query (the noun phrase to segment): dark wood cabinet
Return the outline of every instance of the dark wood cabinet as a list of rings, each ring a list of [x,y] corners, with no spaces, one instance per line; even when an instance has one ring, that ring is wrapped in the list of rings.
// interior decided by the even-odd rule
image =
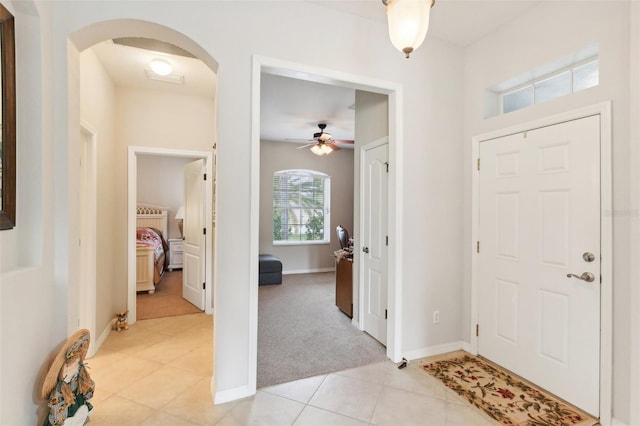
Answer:
[[[344,257],[336,260],[336,304],[339,309],[352,319],[353,313],[353,276],[352,272],[353,264],[353,259]]]

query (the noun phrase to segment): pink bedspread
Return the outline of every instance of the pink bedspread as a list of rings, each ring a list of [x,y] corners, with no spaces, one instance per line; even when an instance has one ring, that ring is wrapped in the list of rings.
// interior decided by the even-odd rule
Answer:
[[[147,227],[139,227],[137,230],[137,247],[148,247],[154,249],[154,284],[158,283],[167,265],[168,258],[165,253],[168,251],[168,245],[162,236],[162,234],[158,229]]]
[[[164,252],[163,244],[163,240],[159,232],[153,228],[143,227],[145,228],[137,228],[137,246],[142,246],[147,247],[154,248],[154,259],[157,261]]]

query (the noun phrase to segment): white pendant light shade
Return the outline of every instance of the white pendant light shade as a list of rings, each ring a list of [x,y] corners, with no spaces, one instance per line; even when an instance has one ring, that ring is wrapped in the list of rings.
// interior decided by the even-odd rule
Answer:
[[[153,59],[149,65],[152,71],[157,74],[162,76],[166,76],[172,73],[172,65],[167,61],[163,59]]]
[[[409,58],[409,54],[420,46],[424,40],[429,27],[429,21],[430,11],[433,4],[433,0],[387,0],[386,5],[386,11],[388,22],[389,35],[392,43],[397,49],[405,53],[407,58]]]

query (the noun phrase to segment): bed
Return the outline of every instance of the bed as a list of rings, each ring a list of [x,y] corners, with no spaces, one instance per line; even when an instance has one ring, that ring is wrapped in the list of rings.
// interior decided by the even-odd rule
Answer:
[[[136,291],[147,291],[151,294],[155,292],[155,286],[160,280],[168,263],[167,250],[168,252],[167,237],[168,226],[167,215],[167,209],[162,207],[146,204],[137,204],[136,220]]]

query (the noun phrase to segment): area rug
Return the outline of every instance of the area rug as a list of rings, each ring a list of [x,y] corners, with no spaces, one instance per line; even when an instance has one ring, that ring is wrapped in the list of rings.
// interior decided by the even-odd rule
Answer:
[[[552,425],[567,426],[573,425],[584,426],[598,425],[598,420],[552,396],[520,378],[505,371],[482,359],[463,352],[456,352],[443,356],[425,359],[421,364],[423,370],[441,381],[450,389],[481,410],[492,419],[504,425],[517,425],[548,426]]]

